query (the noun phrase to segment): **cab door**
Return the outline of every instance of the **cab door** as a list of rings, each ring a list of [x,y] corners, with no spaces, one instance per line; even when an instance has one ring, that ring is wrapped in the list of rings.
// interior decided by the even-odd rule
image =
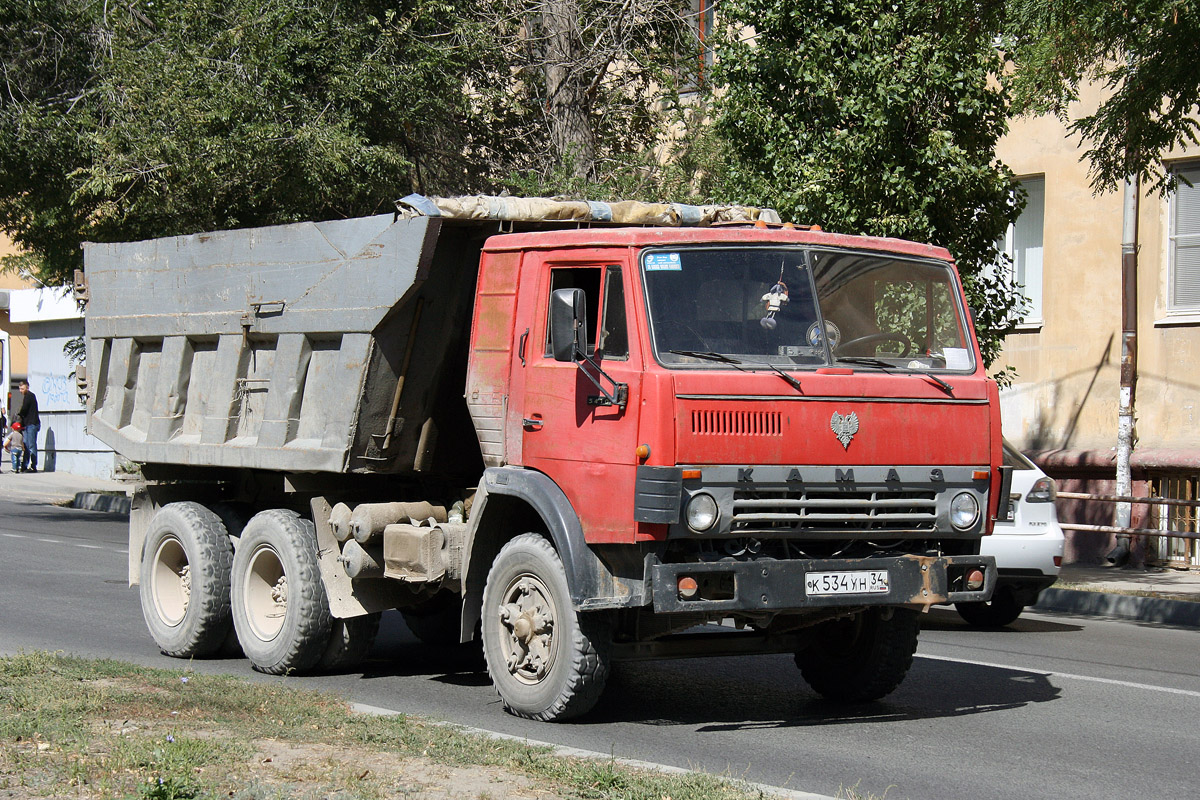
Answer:
[[[641,391],[641,360],[631,322],[636,319],[631,303],[630,270],[623,260],[600,258],[583,262],[545,261],[541,267],[538,297],[524,350],[526,362],[514,361],[514,383],[523,383],[523,392],[513,392],[514,399],[519,398],[522,427],[522,460],[525,466],[546,473],[564,491],[580,519],[588,542],[630,542],[634,540],[633,508],[638,422]],[[550,349],[548,316],[550,293],[561,288],[582,288],[586,299],[589,355],[610,378],[629,387],[626,406],[610,405],[585,371],[595,372],[589,364],[555,362]],[[606,387],[611,384],[597,376]]]

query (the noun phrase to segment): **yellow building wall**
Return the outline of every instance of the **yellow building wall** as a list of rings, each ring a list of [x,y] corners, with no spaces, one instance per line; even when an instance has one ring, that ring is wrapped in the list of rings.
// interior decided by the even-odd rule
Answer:
[[[7,311],[0,311],[0,329],[8,333],[10,338],[10,346],[12,362],[10,366],[11,375],[15,377],[27,375],[28,365],[28,325],[10,323]],[[19,289],[32,288],[33,284],[22,279],[17,275],[10,272],[0,272],[0,289]],[[16,248],[8,237],[0,231],[0,257],[16,253]]]
[[[1093,195],[1080,142],[1053,116],[1015,120],[998,149],[998,157],[1020,177],[1045,177],[1045,216],[1043,236],[1043,323],[1008,335],[997,366],[1012,365],[1019,373],[1013,386],[1001,392],[1005,435],[1024,450],[1111,450],[1116,444],[1122,338],[1121,287],[1122,192]],[[1168,200],[1158,194],[1143,192],[1139,212],[1138,318],[1139,345],[1136,408],[1137,450],[1200,448],[1200,373],[1200,318],[1167,322]],[[1081,108],[1095,107],[1100,97],[1095,88],[1081,97]],[[1200,150],[1174,152],[1174,158],[1200,157]]]

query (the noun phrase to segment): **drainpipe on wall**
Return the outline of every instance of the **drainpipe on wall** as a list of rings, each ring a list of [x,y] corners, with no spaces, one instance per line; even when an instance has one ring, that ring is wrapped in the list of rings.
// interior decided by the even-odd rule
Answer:
[[[1137,373],[1137,273],[1138,219],[1140,192],[1140,176],[1132,175],[1126,178],[1124,185],[1124,207],[1122,241],[1122,312],[1123,334],[1122,339],[1116,473],[1116,493],[1121,496],[1132,496],[1131,455],[1134,444],[1134,416]],[[1111,563],[1124,566],[1129,562],[1132,551],[1130,534],[1117,535],[1117,544],[1105,558]],[[1119,528],[1130,528],[1132,519],[1132,503],[1117,503],[1114,525]]]

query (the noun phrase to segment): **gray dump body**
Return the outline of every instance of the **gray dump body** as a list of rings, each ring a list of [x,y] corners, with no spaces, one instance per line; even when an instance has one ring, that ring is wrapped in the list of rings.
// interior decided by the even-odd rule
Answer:
[[[445,359],[450,349],[464,347],[470,324],[470,298],[479,254],[466,227],[437,247],[443,221],[423,216],[401,219],[389,214],[363,218],[202,234],[131,243],[85,245],[90,431],[125,457],[137,462],[309,472],[377,471],[396,472],[419,469],[431,458],[437,425],[433,412],[444,384],[457,369]]]
[[[90,432],[128,459],[142,463],[284,471],[470,474],[483,468],[479,448],[462,395],[479,252],[486,237],[497,232],[592,225],[699,225],[752,219],[779,220],[772,210],[731,206],[566,202],[534,198],[411,198],[401,202],[400,214],[199,234],[130,243],[85,245],[87,370]]]

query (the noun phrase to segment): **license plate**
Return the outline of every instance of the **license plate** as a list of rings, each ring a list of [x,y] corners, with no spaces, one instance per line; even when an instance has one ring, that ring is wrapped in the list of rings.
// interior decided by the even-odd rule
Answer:
[[[887,570],[857,570],[855,571],[823,572],[808,573],[805,578],[806,593],[811,596],[854,594],[887,593],[889,589],[889,576]]]

